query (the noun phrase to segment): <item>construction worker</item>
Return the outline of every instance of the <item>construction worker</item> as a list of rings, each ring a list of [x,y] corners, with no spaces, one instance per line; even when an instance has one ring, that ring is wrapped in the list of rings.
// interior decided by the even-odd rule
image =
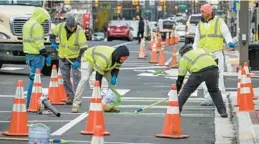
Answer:
[[[73,103],[72,112],[77,113],[79,110],[79,105],[81,104],[83,92],[87,85],[87,83],[93,71],[96,71],[96,75],[95,77],[96,81],[102,82],[102,77],[104,76],[108,82],[108,86],[113,88],[116,83],[119,71],[119,69],[123,62],[127,59],[129,55],[129,51],[127,47],[123,45],[115,49],[115,48],[108,46],[98,46],[92,47],[86,50],[83,55],[81,61],[82,61],[81,66],[81,74],[82,76],[77,89]],[[109,111],[113,112],[118,112],[120,111],[115,108],[114,108]]]
[[[48,54],[44,45],[44,29],[42,25],[41,24],[46,20],[50,18],[49,14],[48,13],[45,9],[41,8],[35,8],[33,11],[31,18],[23,25],[23,31],[22,29],[23,35],[23,51],[26,55],[26,64],[30,67],[29,86],[28,84],[27,96],[26,107],[28,108],[30,104],[30,101],[34,79],[36,69],[39,68],[41,71],[44,66],[45,62],[47,66],[51,66],[51,58]]]
[[[200,48],[205,49],[209,50],[208,51],[213,53],[213,55],[217,57],[219,62],[219,87],[222,92],[224,97],[223,98],[225,97],[225,88],[223,76],[224,70],[224,56],[223,52],[224,48],[224,38],[229,48],[235,48],[235,43],[233,43],[233,40],[228,28],[223,19],[214,16],[213,14],[211,5],[207,4],[204,4],[201,8],[200,10],[202,15],[202,18],[197,27],[194,41],[193,46],[194,49]],[[205,83],[203,83],[202,86],[204,90],[204,101],[202,101],[201,105],[204,106],[209,106],[213,105],[212,101],[210,97],[207,89]]]
[[[76,90],[79,81],[81,76],[80,75],[79,67],[81,62],[81,57],[83,53],[88,47],[87,41],[84,32],[80,26],[78,26],[73,16],[68,16],[65,23],[61,23],[55,26],[52,30],[52,34],[50,34],[51,47],[56,50],[58,51],[59,63],[59,67],[61,71],[62,76],[64,80],[64,85],[68,98],[66,102],[67,105],[72,105],[74,97],[74,90]],[[74,86],[73,87],[70,80],[70,76],[71,68],[72,66],[72,77]],[[58,47],[56,43],[56,37],[59,37],[60,42]]]
[[[226,118],[227,116],[225,104],[224,104],[221,93],[218,87],[218,78],[219,76],[217,62],[218,64],[218,59],[214,56],[203,49],[201,49],[193,50],[192,45],[184,45],[179,51],[181,58],[179,63],[178,76],[176,83],[177,87],[177,93],[181,92],[180,93],[178,98],[179,102],[179,108],[181,113],[182,109],[182,108],[185,103],[189,97],[197,88],[202,82],[205,82],[209,92],[216,107],[218,112],[221,116],[221,117]],[[190,74],[190,75],[182,90],[181,89],[184,78],[187,72],[187,70]]]

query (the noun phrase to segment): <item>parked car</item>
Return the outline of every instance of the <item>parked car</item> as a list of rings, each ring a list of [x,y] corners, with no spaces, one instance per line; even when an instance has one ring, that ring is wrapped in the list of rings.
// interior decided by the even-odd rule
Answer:
[[[115,40],[113,39],[125,40],[132,41],[133,39],[132,33],[131,31],[132,29],[126,22],[122,21],[118,21],[120,22],[115,22],[109,23],[109,25],[107,31],[107,40],[110,41]]]
[[[180,25],[176,26],[176,32],[179,37],[179,41],[184,42],[185,40],[185,25]]]
[[[186,23],[185,32],[186,32],[185,37],[185,43],[188,44],[193,43],[194,41],[194,39],[196,31],[197,26],[202,17],[201,14],[191,14],[188,19]]]
[[[105,34],[102,32],[97,32],[92,35],[92,40],[95,41],[100,41],[105,39]]]

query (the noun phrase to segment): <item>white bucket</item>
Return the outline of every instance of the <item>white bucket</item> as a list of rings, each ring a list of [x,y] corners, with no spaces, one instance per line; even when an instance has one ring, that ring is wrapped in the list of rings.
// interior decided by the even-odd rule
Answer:
[[[29,133],[28,140],[28,144],[50,144],[49,140],[50,136],[50,128],[47,126],[41,123],[36,123],[38,124],[34,124],[30,126],[29,127]]]

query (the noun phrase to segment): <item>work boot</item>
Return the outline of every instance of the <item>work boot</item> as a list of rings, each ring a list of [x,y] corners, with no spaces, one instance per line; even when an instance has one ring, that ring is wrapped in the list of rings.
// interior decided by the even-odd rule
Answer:
[[[224,106],[223,108],[219,108],[218,111],[221,117],[223,118],[227,118],[228,116],[227,111],[226,113],[226,108]]]
[[[65,104],[68,105],[72,105],[73,103],[73,98],[68,98],[70,99],[66,100]]]
[[[79,111],[79,106],[73,106],[72,109],[72,113],[78,113]]]
[[[214,105],[212,100],[205,100],[201,102],[201,106],[213,106]]]

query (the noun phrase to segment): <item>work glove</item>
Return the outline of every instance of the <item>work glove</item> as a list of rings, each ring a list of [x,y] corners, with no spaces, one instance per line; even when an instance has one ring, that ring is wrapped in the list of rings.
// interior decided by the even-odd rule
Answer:
[[[233,48],[235,48],[235,43],[231,42],[229,42],[228,45],[228,47]]]
[[[116,76],[112,76],[111,80],[110,81],[111,84],[114,85],[116,84]]]
[[[72,65],[72,68],[76,69],[79,68],[80,64],[80,61],[76,60]]]
[[[51,47],[53,50],[57,50],[58,49],[58,45],[55,43],[51,43]]]
[[[46,58],[45,62],[47,66],[50,66],[51,64],[51,58],[49,54]]]

